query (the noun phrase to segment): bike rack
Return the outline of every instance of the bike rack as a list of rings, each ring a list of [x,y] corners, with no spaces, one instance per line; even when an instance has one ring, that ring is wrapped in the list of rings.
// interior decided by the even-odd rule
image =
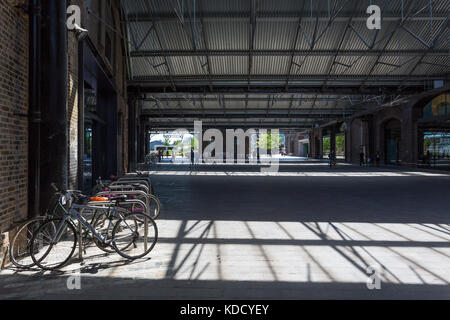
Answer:
[[[114,182],[108,186],[109,189],[113,191],[113,190],[122,191],[135,191],[133,190],[139,191],[143,191],[147,193],[148,194],[150,194],[150,190],[148,186],[144,184],[141,183],[137,184],[133,184],[126,182]]]
[[[154,189],[152,183],[149,179],[143,179],[127,178],[123,178],[121,179],[120,179],[116,182],[113,184],[142,184],[146,186],[149,190],[149,191],[153,193],[154,191]]]
[[[87,203],[86,208],[80,210],[80,215],[84,215],[83,214],[85,210],[107,210],[115,204],[110,201],[105,202],[91,202]],[[79,245],[79,257],[80,261],[83,261],[83,240],[82,225],[79,221],[78,225],[79,239],[78,247]],[[147,206],[143,201],[136,199],[127,200],[123,202],[130,204],[138,204],[144,207],[147,212],[149,210]],[[145,235],[144,244],[144,250],[147,251],[147,238]],[[145,230],[147,230],[148,224],[147,218],[145,221]]]
[[[146,182],[151,188],[152,182],[150,176],[146,175],[130,174],[119,179],[118,181],[134,181],[139,183],[140,182]]]
[[[150,215],[150,203],[151,199],[150,195],[146,193],[143,191],[134,190],[128,191],[117,191],[113,190],[115,191],[104,191],[97,194],[97,196],[111,196],[111,194],[118,195],[129,195],[146,198],[145,199],[146,211],[146,213]],[[125,201],[126,202],[129,200]]]

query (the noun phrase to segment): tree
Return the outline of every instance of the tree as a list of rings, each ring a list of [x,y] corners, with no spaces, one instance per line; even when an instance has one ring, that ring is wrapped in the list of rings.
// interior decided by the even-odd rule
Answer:
[[[337,135],[339,136],[336,136],[336,152],[339,154],[345,153],[345,136],[341,135]]]
[[[259,135],[259,141],[258,139],[257,146],[261,149],[266,150],[270,152],[274,149],[276,149],[280,150],[283,140],[281,136],[278,134],[267,133]]]
[[[191,149],[197,149],[199,146],[199,142],[197,138],[193,137],[192,138],[190,142],[190,145]]]
[[[171,152],[175,152],[177,156],[179,153],[183,148],[183,142],[182,140],[178,140],[173,143],[174,147],[173,151]]]
[[[326,154],[330,152],[331,150],[331,141],[330,137],[325,137],[327,138],[323,138],[323,153]]]

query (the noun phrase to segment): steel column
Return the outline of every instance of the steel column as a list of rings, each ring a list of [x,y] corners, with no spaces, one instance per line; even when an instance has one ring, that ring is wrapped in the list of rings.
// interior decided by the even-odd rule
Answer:
[[[136,119],[136,115],[137,101],[136,97],[132,96],[129,98],[128,109],[128,134],[129,156],[129,172],[135,172],[137,164],[137,140]]]
[[[67,189],[68,180],[68,72],[66,12],[67,0],[48,0],[42,2],[42,39],[40,63],[43,67],[41,73],[41,92],[40,101],[42,109],[41,162],[41,178],[40,182],[41,188],[40,202],[41,213],[46,209],[54,191],[49,185],[54,182],[60,189]]]

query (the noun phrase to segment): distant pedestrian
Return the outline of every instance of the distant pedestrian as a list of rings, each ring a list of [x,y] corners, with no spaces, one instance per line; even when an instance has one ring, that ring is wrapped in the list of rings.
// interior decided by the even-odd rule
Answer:
[[[193,147],[191,150],[191,171],[194,167],[195,161],[195,153]]]
[[[329,165],[330,167],[335,166],[336,166],[336,157],[334,152],[330,152],[328,156],[329,160]]]
[[[376,157],[376,166],[379,167],[380,167],[381,156],[379,151],[377,151],[376,154],[375,159]]]
[[[363,166],[365,163],[365,156],[364,152],[361,152],[360,155],[360,166]]]

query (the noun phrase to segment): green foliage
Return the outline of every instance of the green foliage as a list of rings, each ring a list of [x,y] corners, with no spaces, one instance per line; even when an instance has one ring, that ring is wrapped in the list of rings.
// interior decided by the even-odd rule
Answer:
[[[199,142],[197,138],[193,137],[192,138],[190,144],[190,148],[193,149],[191,148],[195,149],[199,147]]]
[[[178,140],[176,141],[172,144],[176,147],[181,145],[182,144],[182,140]]]
[[[337,135],[336,138],[336,153],[339,154],[344,154],[345,152],[345,136],[343,135]]]
[[[323,153],[326,154],[330,153],[331,149],[331,141],[330,137],[325,137],[327,138],[323,138]]]
[[[336,154],[339,155],[345,154],[345,135],[336,135]],[[331,152],[331,139],[330,137],[326,137],[324,138],[323,139],[323,152],[325,156]]]
[[[426,150],[430,149],[431,145],[432,147],[433,142],[431,138],[425,138],[424,141],[424,149]]]
[[[262,149],[264,149],[270,151],[277,148],[280,150],[282,143],[283,139],[282,138],[279,134],[265,133],[267,134],[261,134],[257,143],[258,147]]]

